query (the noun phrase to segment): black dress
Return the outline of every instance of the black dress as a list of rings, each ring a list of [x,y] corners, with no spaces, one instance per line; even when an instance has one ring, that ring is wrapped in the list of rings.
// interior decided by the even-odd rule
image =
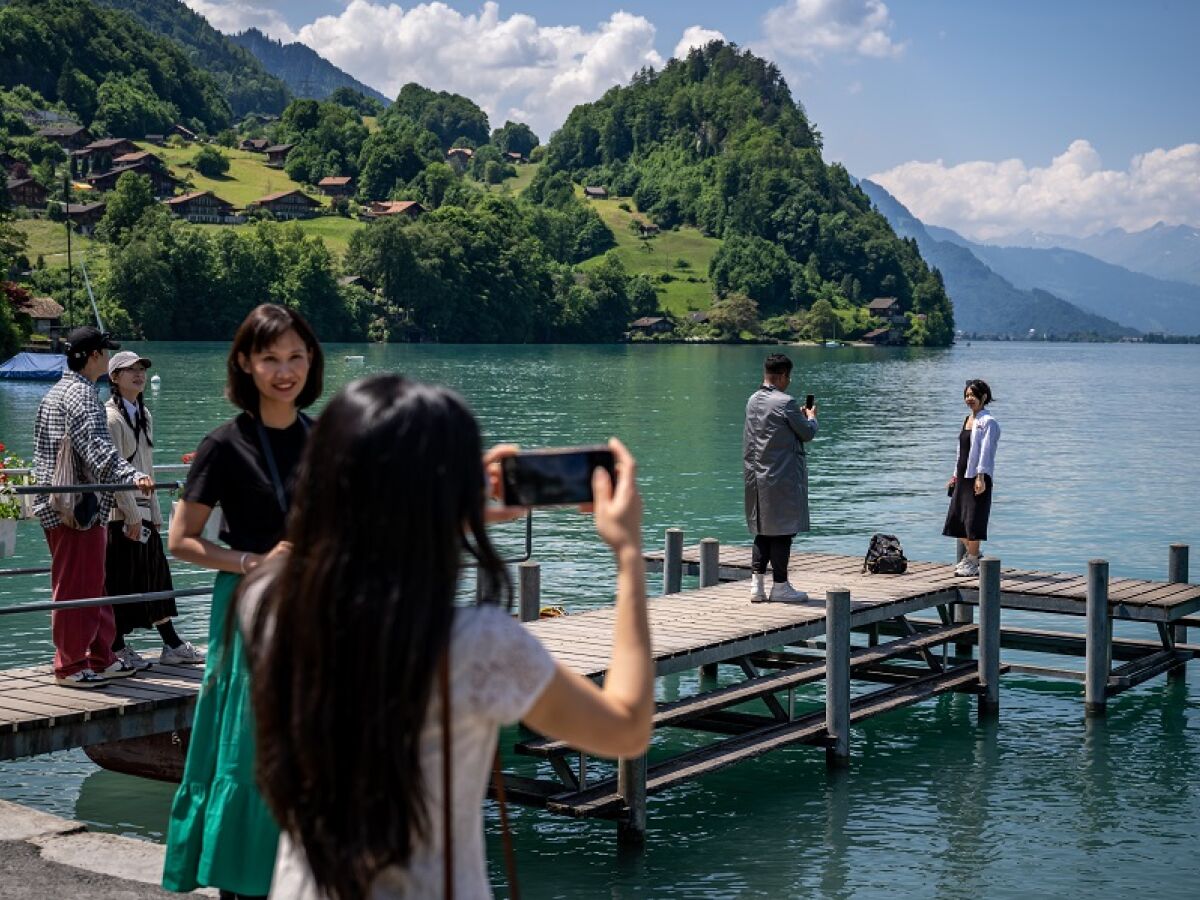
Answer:
[[[992,477],[984,473],[986,488],[978,497],[974,491],[974,479],[965,477],[970,450],[972,431],[965,427],[965,422],[959,437],[959,449],[956,468],[956,479],[942,535],[974,541],[987,541],[987,529],[992,499]]]

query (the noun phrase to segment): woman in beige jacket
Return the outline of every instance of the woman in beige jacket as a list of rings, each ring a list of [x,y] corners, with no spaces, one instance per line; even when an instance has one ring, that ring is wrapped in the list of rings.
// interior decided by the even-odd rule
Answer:
[[[160,534],[162,516],[157,497],[144,497],[129,491],[117,491],[109,521],[106,560],[106,594],[110,596],[173,590],[173,585]],[[110,434],[119,453],[141,472],[152,472],[153,438],[152,419],[143,399],[147,371],[152,361],[131,351],[123,351],[110,358],[108,369],[113,394],[105,408]],[[165,665],[204,663],[204,655],[189,642],[179,638],[171,620],[177,613],[175,600],[168,599],[114,605],[117,632],[112,648],[117,657],[136,669],[147,669],[152,664],[125,642],[125,636],[136,629],[156,628],[163,642],[158,662]]]

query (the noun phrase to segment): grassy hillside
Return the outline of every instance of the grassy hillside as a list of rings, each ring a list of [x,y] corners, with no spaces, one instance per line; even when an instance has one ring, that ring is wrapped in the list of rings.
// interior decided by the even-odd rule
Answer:
[[[647,274],[658,289],[661,307],[679,317],[691,310],[705,310],[711,305],[712,291],[708,276],[709,263],[722,242],[718,239],[706,237],[698,229],[682,226],[675,230],[665,230],[655,237],[643,240],[630,227],[633,221],[648,221],[646,216],[619,208],[622,203],[634,208],[630,199],[615,198],[606,200],[589,201],[614,234],[617,242],[616,252],[629,274]],[[581,267],[585,269],[599,262],[599,257],[584,262]],[[663,282],[659,279],[666,274],[671,280]]]
[[[289,178],[284,170],[267,167],[265,155],[240,150],[221,148],[221,152],[230,159],[230,170],[218,178],[208,178],[185,166],[197,154],[198,146],[192,145],[179,148],[160,147],[140,142],[139,147],[159,155],[179,179],[190,177],[195,190],[209,190],[240,208],[270,193],[302,188],[300,184]],[[327,206],[328,198],[313,195]]]
[[[485,185],[487,189],[493,192],[504,193],[508,192],[517,195],[521,194],[531,183],[540,167],[540,162],[515,166],[517,174],[515,178],[506,179],[497,185]]]
[[[46,219],[21,219],[13,221],[13,225],[27,237],[28,243],[25,253],[31,262],[36,262],[38,256],[42,255],[47,268],[66,266],[67,237],[64,224]],[[98,245],[96,241],[74,232],[71,237],[72,257],[81,258],[90,249]]]

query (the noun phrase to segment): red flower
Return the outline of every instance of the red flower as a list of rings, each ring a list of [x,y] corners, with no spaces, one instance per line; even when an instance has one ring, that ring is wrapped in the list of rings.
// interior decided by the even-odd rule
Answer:
[[[189,464],[193,462],[197,453],[191,452],[183,454],[182,458],[182,462]]]
[[[0,452],[4,452],[7,448],[5,447],[7,446],[2,443],[0,443]]]

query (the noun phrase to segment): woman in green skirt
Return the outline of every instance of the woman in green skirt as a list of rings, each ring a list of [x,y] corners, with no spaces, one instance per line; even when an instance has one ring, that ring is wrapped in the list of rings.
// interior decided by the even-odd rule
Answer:
[[[226,625],[234,595],[241,578],[269,558],[289,550],[283,539],[293,474],[307,438],[310,422],[300,411],[320,397],[323,381],[323,355],[312,329],[297,312],[278,305],[264,304],[253,310],[238,328],[227,360],[227,397],[242,412],[206,436],[198,449],[169,532],[169,549],[176,558],[219,571],[214,585],[205,676],[196,707],[184,775],[171,809],[162,886],[183,893],[201,886],[218,887],[222,900],[265,897],[269,893],[279,831],[255,784],[254,722],[250,699],[249,667],[239,629]],[[201,537],[207,519],[218,505],[223,515],[220,546]]]

